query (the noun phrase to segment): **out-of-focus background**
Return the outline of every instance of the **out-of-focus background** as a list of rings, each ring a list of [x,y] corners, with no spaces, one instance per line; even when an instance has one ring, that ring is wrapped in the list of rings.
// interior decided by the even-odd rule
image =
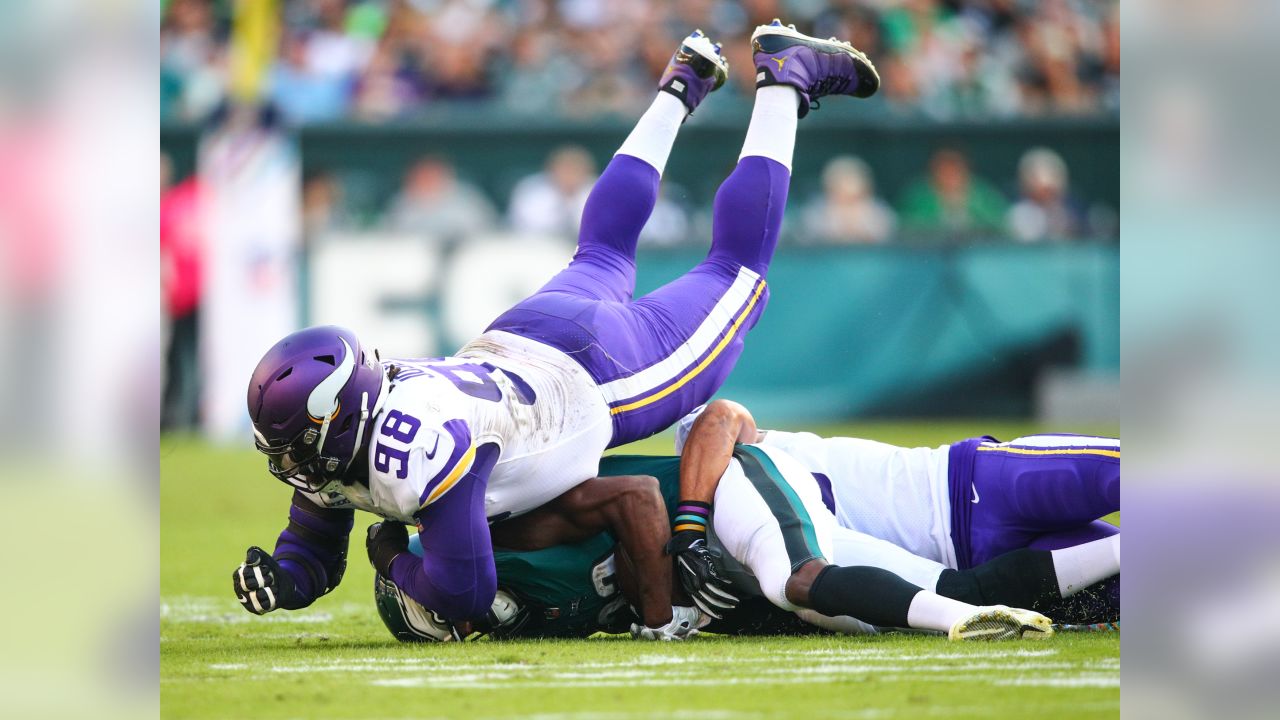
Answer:
[[[832,98],[802,123],[782,243],[770,274],[774,300],[723,394],[745,401],[771,422],[830,422],[867,417],[1001,416],[1070,424],[1119,421],[1119,11],[1109,0],[791,0],[640,2],[605,0],[288,0],[248,3],[213,0],[170,0],[162,4],[160,45],[162,274],[168,344],[162,427],[242,443],[247,436],[242,387],[257,358],[277,338],[302,324],[348,324],[390,355],[447,355],[562,266],[571,254],[582,204],[599,172],[655,93],[656,81],[682,36],[698,27],[723,44],[732,77],[685,125],[664,179],[662,197],[641,238],[639,291],[653,288],[693,266],[708,247],[713,192],[736,160],[751,107],[754,79],[748,37],[755,26],[779,17],[812,34],[850,39],[876,61],[885,82],[870,101]]]

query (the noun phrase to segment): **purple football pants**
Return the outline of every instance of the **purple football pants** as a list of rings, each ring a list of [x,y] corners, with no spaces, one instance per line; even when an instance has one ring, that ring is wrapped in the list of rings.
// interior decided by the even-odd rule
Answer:
[[[1120,510],[1120,442],[1104,438],[1064,435],[1036,435],[1001,444],[988,437],[971,439],[952,445],[949,457],[949,475],[953,538],[959,569],[968,569],[1015,549],[1027,547],[1049,550],[1075,545],[1119,533],[1119,528],[1098,519]]]
[[[634,299],[637,239],[655,205],[660,177],[655,168],[633,156],[616,155],[592,189],[583,213],[578,249],[569,266],[538,291],[499,317],[488,329],[513,333],[551,346],[571,356],[589,372],[604,394],[613,418],[612,448],[660,432],[697,406],[706,402],[723,383],[743,350],[744,337],[759,319],[769,296],[764,277],[777,243],[791,176],[783,165],[762,157],[743,157],[715,196],[711,249],[705,260],[679,278],[638,299]]]

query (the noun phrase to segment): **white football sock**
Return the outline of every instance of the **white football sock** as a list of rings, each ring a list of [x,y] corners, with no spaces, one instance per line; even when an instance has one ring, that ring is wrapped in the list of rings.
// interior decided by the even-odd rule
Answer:
[[[798,121],[799,95],[795,89],[787,85],[774,85],[757,89],[754,107],[740,157],[761,156],[777,161],[791,171]]]
[[[661,176],[669,158],[676,136],[688,112],[683,102],[672,94],[660,90],[651,106],[640,118],[616,154],[621,154],[635,157],[653,166]]]
[[[977,607],[924,590],[914,596],[908,610],[908,623],[911,628],[944,632],[949,632],[953,625],[960,620],[969,616],[976,611]]]
[[[1051,551],[1059,588],[1062,597],[1066,598],[1085,588],[1120,572],[1120,535],[1113,536],[1071,547]]]

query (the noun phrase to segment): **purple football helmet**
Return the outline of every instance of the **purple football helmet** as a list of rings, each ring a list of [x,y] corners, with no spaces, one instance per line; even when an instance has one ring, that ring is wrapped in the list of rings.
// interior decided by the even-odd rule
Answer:
[[[296,332],[279,341],[262,358],[253,372],[248,389],[248,410],[254,428],[257,449],[268,456],[270,472],[279,479],[302,490],[317,491],[346,474],[362,447],[366,425],[384,401],[388,377],[374,350],[366,350],[352,331],[336,326],[318,326]]]

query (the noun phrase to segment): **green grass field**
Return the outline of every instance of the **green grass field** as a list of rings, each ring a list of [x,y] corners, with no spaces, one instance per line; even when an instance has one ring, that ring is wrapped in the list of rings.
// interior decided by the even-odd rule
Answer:
[[[1062,635],[1043,642],[960,644],[919,636],[776,638],[699,637],[685,643],[659,644],[607,636],[580,641],[488,642],[408,646],[397,643],[383,629],[372,604],[372,574],[359,539],[373,516],[358,515],[347,574],[341,587],[306,610],[255,617],[242,610],[231,592],[231,573],[251,543],[270,548],[285,521],[290,490],[265,473],[265,459],[250,449],[217,449],[189,439],[167,438],[161,444],[161,700],[163,717],[342,718],[461,718],[626,719],[684,715],[705,718],[911,718],[939,716],[1073,718],[1119,715],[1119,636],[1115,633]],[[981,432],[1009,438],[1038,430],[1028,424],[977,422],[871,424],[814,428],[814,432],[856,435],[904,445],[937,445]],[[670,437],[659,436],[626,451],[662,453],[670,449]],[[1085,432],[1116,433],[1116,428],[1081,428]]]

